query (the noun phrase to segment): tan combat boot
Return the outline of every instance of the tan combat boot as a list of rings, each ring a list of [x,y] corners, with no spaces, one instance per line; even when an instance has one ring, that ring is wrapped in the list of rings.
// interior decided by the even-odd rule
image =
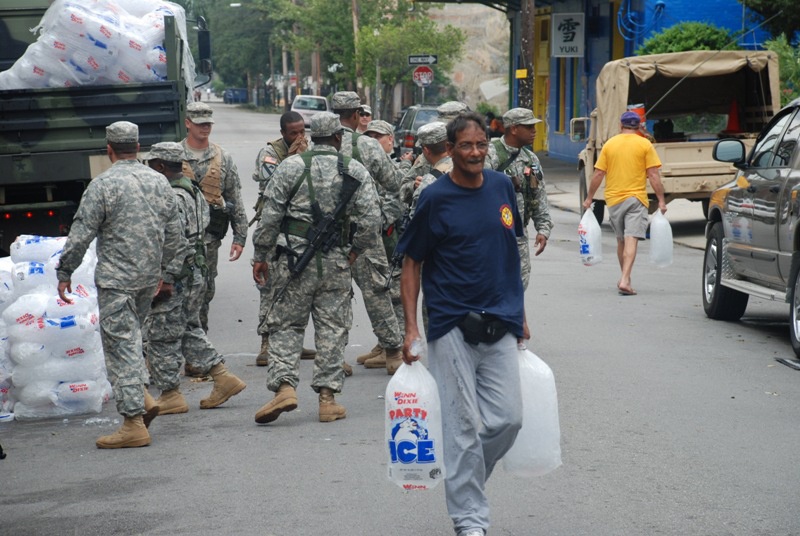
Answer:
[[[346,409],[341,405],[335,402],[333,389],[322,387],[319,392],[319,421],[322,422],[334,422],[333,421],[346,418]]]
[[[175,414],[188,413],[189,408],[185,398],[178,388],[167,390],[168,391],[163,391],[160,396],[156,401],[159,407],[159,415]]]
[[[213,379],[214,385],[211,393],[207,398],[200,400],[200,409],[209,409],[217,407],[246,388],[246,383],[228,371],[223,363],[218,363],[212,367],[209,373]]]
[[[346,377],[347,376],[348,377],[353,375],[353,370],[352,366],[348,364],[349,363],[343,361],[343,369]]]
[[[148,428],[153,419],[160,414],[160,407],[157,402],[152,396],[149,392],[145,386],[144,391],[144,402],[145,414],[142,416],[145,427]]]
[[[108,435],[99,437],[96,442],[97,448],[106,449],[124,448],[141,447],[150,445],[151,439],[144,423],[142,414],[134,417],[125,416],[123,425],[115,433]]]
[[[402,357],[402,348],[397,348],[395,349],[387,349],[385,352],[386,359],[385,360],[385,364],[388,375],[393,375],[403,362]]]
[[[364,363],[365,368],[370,369],[386,368],[386,350],[382,348],[378,355],[367,360]]]
[[[366,361],[375,357],[380,356],[383,351],[383,349],[380,344],[376,344],[374,348],[367,353],[359,356],[356,358],[356,362],[363,365]]]
[[[316,350],[303,348],[301,352],[300,359],[305,360],[310,360],[315,359],[317,354]]]
[[[259,409],[255,416],[255,422],[261,424],[269,423],[277,419],[282,412],[288,412],[297,408],[297,397],[295,389],[289,384],[283,382],[280,386],[273,399]]]
[[[256,358],[256,366],[268,366],[268,359],[269,339],[269,335],[265,333],[262,337],[262,341],[260,351]]]

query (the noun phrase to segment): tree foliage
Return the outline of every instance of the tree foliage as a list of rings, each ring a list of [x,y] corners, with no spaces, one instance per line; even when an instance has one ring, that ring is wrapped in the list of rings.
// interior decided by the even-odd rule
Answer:
[[[682,22],[668,28],[644,41],[643,45],[636,50],[636,55],[644,55],[697,50],[707,50],[738,49],[734,41],[734,36],[727,30],[708,23],[692,22]]]
[[[739,2],[745,5],[749,10],[751,14],[751,22],[758,23],[769,20],[764,27],[774,36],[786,35],[790,41],[793,40],[794,35],[800,28],[800,8],[795,0],[739,0]]]
[[[440,28],[426,16],[429,7],[424,3],[414,3],[410,0],[239,0],[243,6],[236,8],[210,0],[176,0],[186,8],[190,18],[194,15],[203,15],[208,21],[212,36],[212,49],[215,72],[229,84],[243,84],[246,74],[271,73],[270,67],[280,72],[280,54],[284,46],[289,52],[290,70],[305,76],[310,75],[310,54],[319,51],[322,74],[338,87],[353,87],[359,71],[366,86],[374,86],[376,81],[376,63],[380,65],[382,91],[385,95],[397,82],[410,81],[413,67],[408,66],[407,56],[411,54],[434,54],[439,57],[435,70],[438,77],[449,71],[460,57],[466,38],[461,31],[451,26]],[[353,31],[353,5],[358,8],[358,36]],[[294,66],[294,51],[300,52],[301,64]],[[342,65],[336,72],[330,73],[327,66]],[[277,65],[270,66],[270,49]]]
[[[796,98],[800,97],[800,48],[792,46],[788,41],[785,35],[781,35],[775,39],[766,42],[765,45],[767,49],[778,54],[781,84],[781,105],[785,105]]]

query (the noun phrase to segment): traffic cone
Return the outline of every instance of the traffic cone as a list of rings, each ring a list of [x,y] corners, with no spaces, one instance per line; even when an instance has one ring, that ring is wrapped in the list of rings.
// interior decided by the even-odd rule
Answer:
[[[728,120],[725,132],[732,133],[736,133],[741,132],[739,117],[739,110],[738,101],[734,98],[731,102],[729,111],[728,116]]]

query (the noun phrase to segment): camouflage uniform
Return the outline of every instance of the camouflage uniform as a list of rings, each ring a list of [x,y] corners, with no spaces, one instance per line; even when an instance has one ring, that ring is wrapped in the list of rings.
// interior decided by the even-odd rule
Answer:
[[[218,145],[210,143],[203,153],[198,159],[183,139],[182,143],[187,154],[187,162],[194,176],[190,178],[199,183],[206,175],[219,151],[221,158],[220,186],[225,205],[224,209],[228,214],[233,232],[233,243],[245,246],[248,224],[241,195],[241,186],[237,168],[230,154]],[[218,273],[218,267],[219,250],[222,240],[222,236],[216,236],[207,232],[205,237],[206,247],[206,261],[208,268],[207,285],[200,313],[200,317],[203,328],[207,330],[209,305],[215,295],[215,279]]]
[[[352,267],[353,277],[360,290],[375,334],[381,347],[392,349],[402,347],[403,337],[391,301],[391,296],[382,289],[390,272],[387,254],[381,239],[384,231],[402,218],[403,210],[399,198],[399,186],[394,166],[377,141],[361,134],[356,141],[358,151],[357,160],[365,166],[373,179],[378,195],[376,206],[381,211],[382,228],[376,230],[375,245],[366,250],[360,255]],[[345,127],[345,131],[340,152],[349,157],[353,157],[353,131]]]
[[[313,195],[324,213],[329,214],[339,201],[343,180],[337,171],[338,154],[333,146],[321,145],[308,152],[312,157],[309,178],[298,182],[306,169],[301,155],[289,156],[276,170],[265,190],[265,203],[260,222],[253,236],[256,262],[268,262],[275,289],[287,288],[282,298],[273,304],[267,318],[269,333],[269,363],[267,371],[267,388],[277,392],[281,384],[297,385],[299,381],[298,361],[302,347],[303,335],[310,313],[314,324],[317,353],[311,387],[318,392],[325,388],[340,393],[343,383],[344,351],[352,321],[352,281],[346,246],[335,246],[327,253],[318,253],[297,279],[290,280],[289,256],[284,252],[275,261],[271,258],[278,245],[302,254],[308,242],[305,238],[288,232],[287,225],[313,225],[312,199],[309,181],[313,186]],[[380,222],[379,202],[370,175],[360,163],[350,159],[347,171],[361,183],[348,204],[347,216],[357,229],[352,239],[352,251],[362,252],[374,247]],[[291,195],[296,184],[298,189]]]
[[[146,346],[152,381],[162,392],[178,388],[180,384],[180,368],[184,360],[195,370],[205,376],[215,364],[225,361],[208,339],[200,321],[200,309],[203,302],[205,282],[204,234],[209,222],[209,208],[199,189],[186,176],[170,182],[177,199],[182,228],[189,247],[184,255],[176,258],[167,271],[164,281],[174,285],[173,295],[162,301],[155,301],[146,322],[148,338]]]
[[[253,178],[259,185],[259,196],[262,196],[267,185],[278,164],[288,157],[289,148],[284,139],[282,137],[269,143],[265,147],[261,149],[255,163],[255,170],[253,174]],[[258,335],[262,336],[268,333],[266,317],[272,302],[273,290],[272,279],[270,276],[263,285],[258,286],[260,294],[259,321],[257,331]]]
[[[150,304],[162,274],[181,248],[185,247],[175,196],[166,179],[160,174],[134,160],[118,160],[109,169],[90,182],[83,195],[62,254],[57,272],[59,281],[69,281],[73,272],[80,264],[91,241],[96,237],[98,261],[95,274],[98,296],[101,334],[109,379],[113,387],[117,410],[122,415],[133,417],[144,414],[144,386],[148,380],[142,352],[142,324],[150,308]],[[131,138],[118,136],[112,128],[119,122],[106,129],[109,142],[129,143]],[[126,131],[131,123],[122,122]],[[138,128],[135,133],[133,142],[138,138]]]
[[[518,178],[520,185],[514,180],[517,193],[517,203],[520,210],[526,236],[517,238],[521,263],[521,270],[524,288],[527,289],[530,278],[531,267],[529,237],[527,226],[532,219],[537,233],[549,238],[553,224],[550,214],[549,207],[541,165],[538,159],[531,149],[524,147],[520,149],[507,145],[504,136],[492,141],[489,146],[489,151],[484,166],[498,171],[501,165],[517,152],[522,151],[503,171],[507,176]]]

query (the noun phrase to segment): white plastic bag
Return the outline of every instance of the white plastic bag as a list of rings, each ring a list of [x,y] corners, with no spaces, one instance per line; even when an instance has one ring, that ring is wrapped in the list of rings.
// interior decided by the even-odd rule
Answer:
[[[506,471],[525,477],[535,477],[545,475],[561,465],[560,431],[556,388],[553,374],[550,368],[535,354],[521,346],[519,353],[520,375],[522,390],[523,414],[523,424],[513,446],[503,458],[503,466]]]
[[[422,363],[416,362],[411,365],[402,364],[390,380],[385,393],[385,437],[388,450],[388,478],[405,490],[420,490],[433,489],[445,476],[441,416],[441,406],[436,382]]]
[[[673,240],[671,227],[667,219],[661,211],[657,209],[652,218],[650,224],[650,262],[659,267],[666,267],[672,264],[673,260]]]
[[[601,228],[591,208],[585,211],[579,223],[578,231],[580,246],[580,257],[584,265],[591,266],[600,263],[602,260]]]

